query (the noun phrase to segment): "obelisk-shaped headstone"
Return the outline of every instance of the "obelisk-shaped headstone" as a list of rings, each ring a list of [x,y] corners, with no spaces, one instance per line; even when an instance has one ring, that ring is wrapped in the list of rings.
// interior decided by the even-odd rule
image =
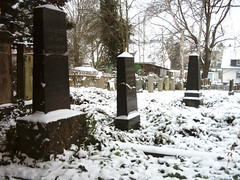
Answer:
[[[200,107],[198,106],[202,104],[202,94],[200,91],[201,82],[200,81],[200,65],[199,58],[198,54],[193,54],[189,56],[188,75],[187,79],[186,90],[183,100],[183,101],[187,106],[194,107]]]
[[[62,11],[53,7],[55,6],[46,5],[34,9],[34,53],[33,76],[33,111],[42,111],[46,113],[54,110],[61,109],[69,109],[70,105],[69,90],[68,67],[68,59],[65,55],[67,50],[66,27],[65,13]]]
[[[234,86],[234,79],[231,79],[229,82],[229,93],[227,94],[231,95],[234,95],[233,84]]]
[[[134,60],[133,56],[126,52],[125,52],[118,56],[117,61],[117,116],[115,120],[115,126],[121,130],[136,129],[139,127],[140,121],[140,116],[137,110],[137,106],[136,87],[135,71],[134,64]]]
[[[193,54],[189,56],[188,73],[186,88],[186,90],[195,90],[199,91],[200,89],[201,84],[200,83],[200,65],[199,58],[198,54]]]

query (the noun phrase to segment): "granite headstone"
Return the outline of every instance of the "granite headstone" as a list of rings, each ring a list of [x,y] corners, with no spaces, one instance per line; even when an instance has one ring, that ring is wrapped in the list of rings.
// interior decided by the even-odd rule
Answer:
[[[31,158],[49,160],[51,154],[57,154],[62,153],[64,149],[70,148],[71,144],[78,144],[84,141],[86,125],[85,113],[70,110],[69,80],[68,67],[68,58],[64,55],[67,50],[65,13],[54,6],[50,5],[44,5],[34,9],[34,48],[33,79],[33,113],[34,114],[17,119],[17,125],[16,127],[18,139],[18,150],[26,154]]]
[[[140,123],[140,116],[137,109],[136,85],[135,72],[134,64],[134,60],[133,56],[126,52],[125,52],[118,56],[117,61],[117,116],[115,119],[115,126],[119,129],[123,130],[136,129],[139,127]]]
[[[51,6],[46,6],[42,7],[38,7],[34,9],[34,18],[33,22],[35,27],[33,35],[34,41],[34,53],[33,76],[33,111],[42,111],[46,113],[54,110],[61,109],[69,109],[70,105],[69,90],[68,67],[68,58],[65,54],[67,50],[66,26],[65,13],[62,11]]]
[[[198,54],[193,54],[189,56],[188,73],[186,88],[186,91],[184,95],[183,101],[187,106],[194,107],[198,108],[202,103],[202,94],[200,91],[200,85],[201,87],[200,78],[200,65],[199,58]]]

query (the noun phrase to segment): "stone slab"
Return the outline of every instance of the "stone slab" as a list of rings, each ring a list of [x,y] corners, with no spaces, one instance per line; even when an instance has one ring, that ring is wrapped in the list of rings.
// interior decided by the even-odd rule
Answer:
[[[116,117],[114,123],[117,128],[121,130],[138,129],[140,125],[140,116],[138,112],[139,111],[134,111],[128,114],[130,115],[127,116],[123,115]]]
[[[198,97],[198,98],[202,96],[202,92],[200,92],[188,91],[184,93],[184,96],[187,97]]]
[[[177,157],[195,157],[203,159],[211,159],[216,161],[220,161],[219,158],[219,157],[223,157],[221,159],[225,162],[228,158],[226,154],[219,154],[208,152],[197,151],[180,149],[166,147],[162,146],[162,147],[157,146],[143,145],[139,144],[127,143],[117,142],[116,145],[123,149],[135,149],[135,150],[144,152],[145,154],[152,155],[156,157],[172,156]]]
[[[36,159],[40,159],[49,160],[51,154],[59,154],[63,153],[63,149],[69,149],[72,144],[79,144],[83,142],[83,137],[85,137],[86,121],[85,114],[81,113],[76,114],[74,111],[73,116],[62,118],[56,119],[53,121],[41,121],[41,119],[48,119],[49,114],[44,114],[38,115],[38,119],[32,115],[21,118],[17,120],[17,127],[16,125],[18,140],[18,150],[26,154],[30,157]],[[57,110],[56,113],[60,113]],[[55,117],[57,115],[52,115]]]
[[[198,108],[199,106],[203,104],[203,99],[202,98],[194,97],[185,97],[184,96],[183,101],[186,105],[186,106]]]

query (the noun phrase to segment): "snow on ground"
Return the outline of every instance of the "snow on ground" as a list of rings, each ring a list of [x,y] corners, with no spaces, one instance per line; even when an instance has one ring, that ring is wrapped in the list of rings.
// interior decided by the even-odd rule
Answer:
[[[203,91],[203,105],[199,108],[186,107],[181,101],[184,95],[184,91],[168,91],[149,93],[146,91],[137,94],[138,102],[138,109],[141,116],[141,127],[139,130],[121,131],[115,128],[113,122],[116,115],[116,92],[93,88],[71,88],[71,94],[73,97],[73,103],[71,109],[87,113],[88,121],[92,134],[98,140],[96,144],[83,147],[72,146],[70,150],[65,150],[63,154],[53,157],[51,161],[46,162],[38,161],[28,158],[20,158],[19,155],[12,158],[6,153],[0,153],[0,165],[0,179],[16,179],[20,178],[37,180],[38,179],[105,179],[184,179],[240,179],[240,151],[239,147],[240,129],[240,95],[238,92],[233,96],[228,96],[228,91]],[[131,144],[143,145],[150,149],[154,146],[171,153],[176,153],[177,149],[180,149],[177,156],[154,157],[150,155],[146,155],[140,150]]]

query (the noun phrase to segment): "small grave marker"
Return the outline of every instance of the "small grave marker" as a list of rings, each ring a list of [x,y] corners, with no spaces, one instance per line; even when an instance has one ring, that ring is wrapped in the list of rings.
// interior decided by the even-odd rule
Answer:
[[[163,78],[159,78],[158,81],[158,91],[163,91],[163,85],[164,79]]]
[[[169,76],[165,76],[164,79],[164,90],[167,91],[169,90]]]
[[[234,86],[234,80],[233,79],[229,81],[229,93],[227,94],[231,95],[234,95],[233,84]]]
[[[151,73],[149,76],[148,74],[148,92],[151,93],[154,91],[154,77]]]

